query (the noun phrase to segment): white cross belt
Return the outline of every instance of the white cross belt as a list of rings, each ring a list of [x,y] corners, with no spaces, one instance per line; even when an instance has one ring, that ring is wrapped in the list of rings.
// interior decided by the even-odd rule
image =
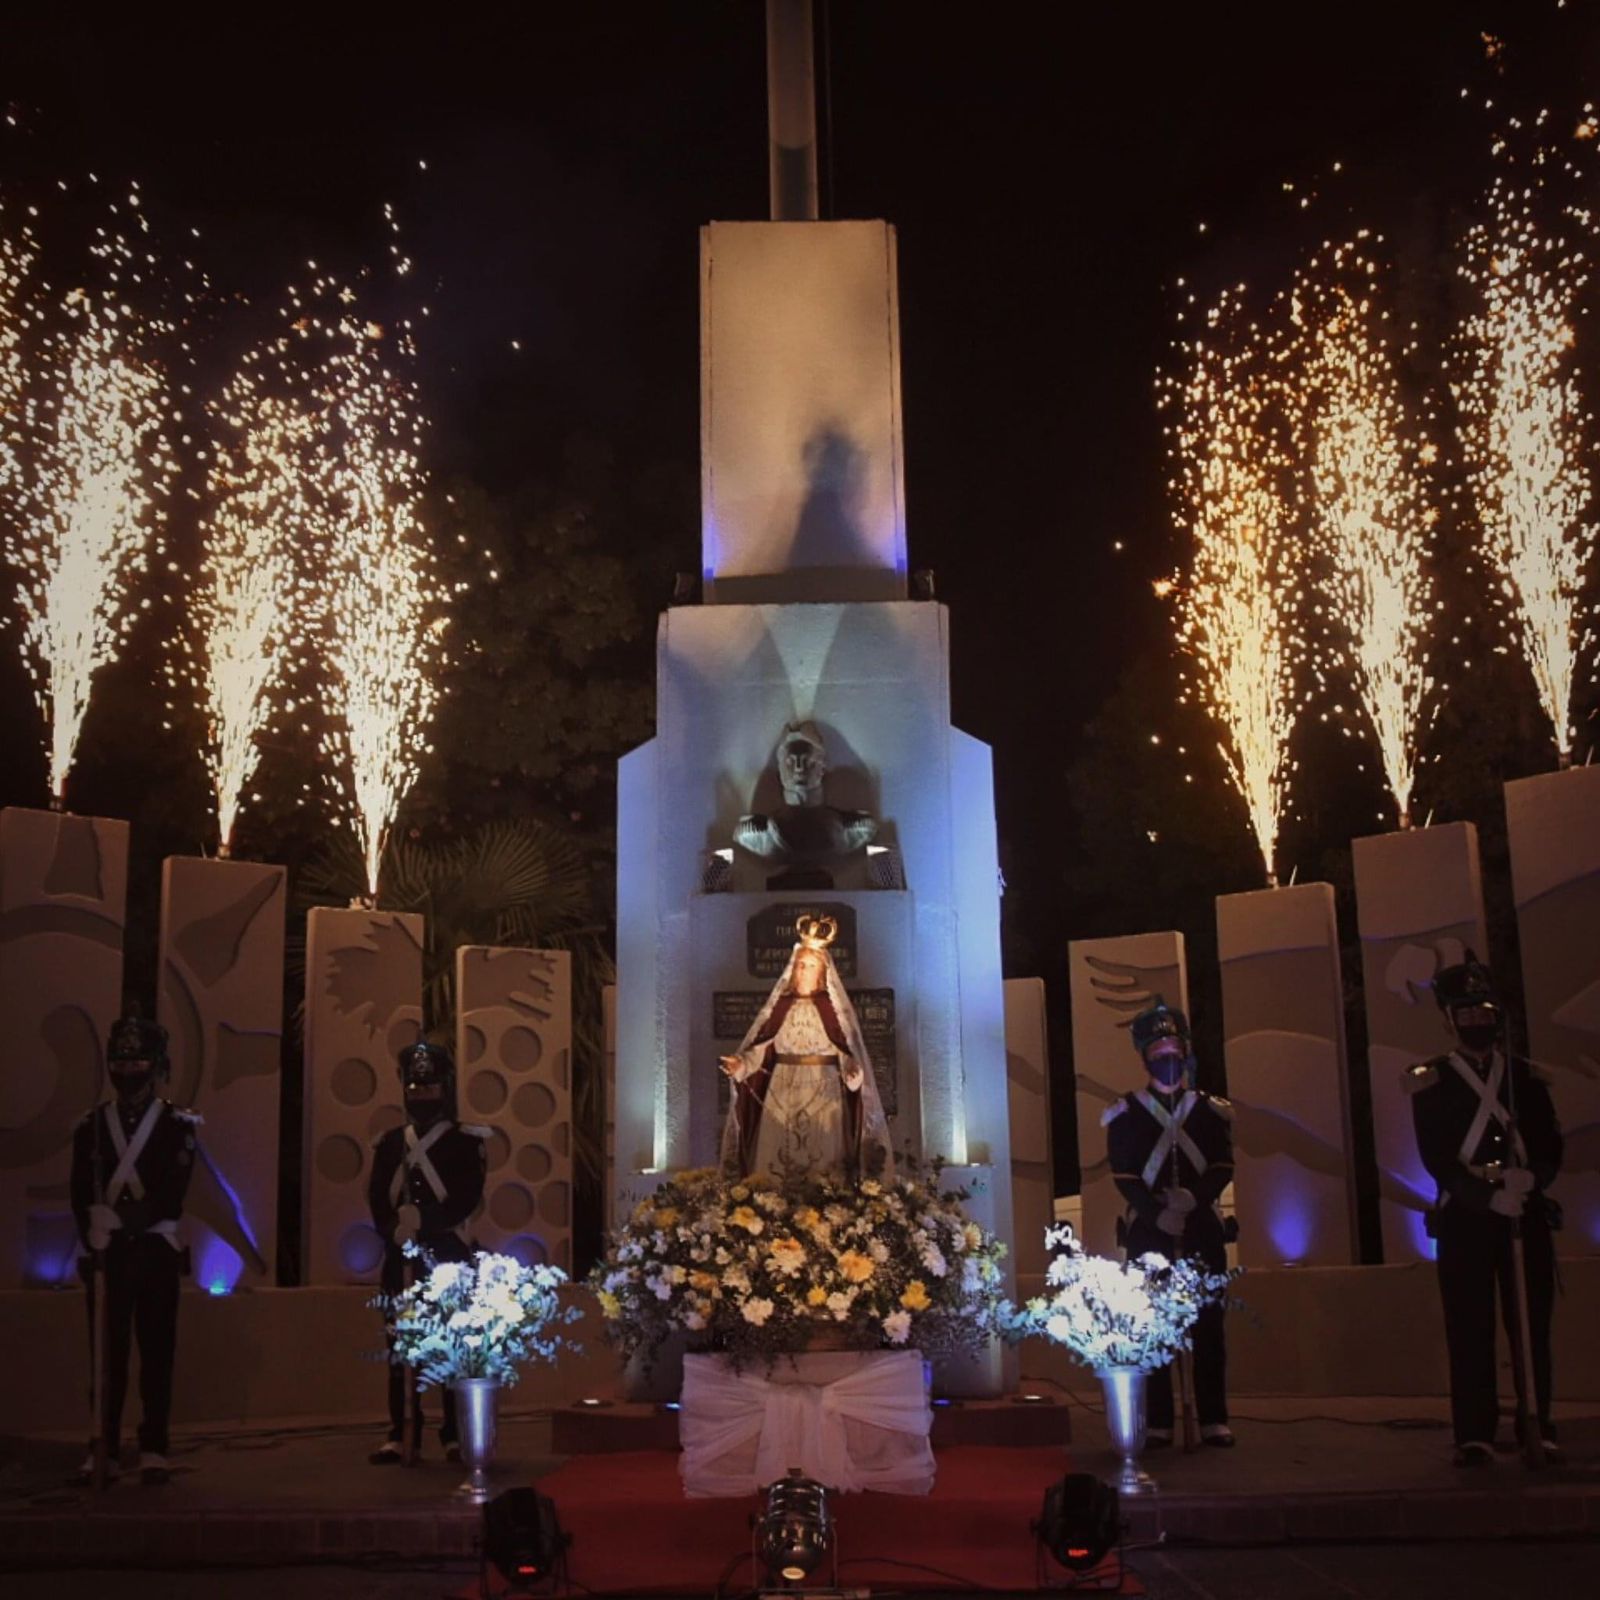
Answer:
[[[1449,1059],[1456,1070],[1478,1099],[1477,1108],[1458,1153],[1458,1160],[1464,1165],[1471,1164],[1491,1119],[1504,1128],[1510,1127],[1509,1113],[1501,1099],[1500,1093],[1506,1070],[1506,1059],[1497,1052],[1487,1078],[1481,1077],[1459,1053],[1452,1053]],[[1512,1146],[1515,1159],[1520,1162],[1526,1158],[1521,1136],[1513,1133]]]
[[[105,1204],[114,1206],[125,1191],[136,1199],[144,1199],[145,1189],[137,1169],[137,1164],[160,1117],[161,1102],[153,1098],[130,1141],[124,1134],[116,1106],[112,1102],[105,1108],[105,1121],[118,1159],[105,1192]]]
[[[428,1156],[428,1151],[452,1124],[442,1121],[436,1123],[419,1139],[413,1126],[408,1123],[405,1127],[406,1152],[391,1181],[390,1198],[391,1205],[398,1205],[403,1192],[406,1175],[413,1170],[420,1172],[432,1191],[436,1201],[442,1203],[447,1197],[447,1188]]]
[[[1197,1092],[1191,1089],[1185,1092],[1172,1113],[1147,1090],[1138,1091],[1135,1097],[1160,1126],[1162,1131],[1140,1176],[1147,1188],[1153,1188],[1164,1164],[1175,1147],[1183,1152],[1194,1167],[1196,1176],[1205,1173],[1208,1163],[1192,1139],[1184,1129],[1184,1123],[1197,1101]]]

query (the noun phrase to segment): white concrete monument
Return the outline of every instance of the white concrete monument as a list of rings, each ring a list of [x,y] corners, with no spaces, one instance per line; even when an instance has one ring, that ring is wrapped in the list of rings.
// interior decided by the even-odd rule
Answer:
[[[1011,1176],[1013,1203],[1013,1255],[1019,1298],[1043,1294],[1048,1260],[1044,1234],[1053,1221],[1054,1186],[1051,1129],[1050,1079],[1044,982],[1036,977],[1005,981],[1006,1049],[1011,1118]]]
[[[1556,1241],[1562,1255],[1600,1254],[1600,766],[1590,766],[1518,780],[1506,785],[1508,831],[1522,962],[1528,1052],[1547,1074],[1566,1143],[1563,1172],[1551,1191],[1565,1209],[1565,1226]]]
[[[990,750],[950,725],[948,613],[936,602],[907,600],[895,239],[886,222],[819,222],[777,205],[777,221],[711,225],[702,232],[702,604],[671,608],[659,623],[657,736],[620,762],[615,1197],[635,1193],[650,1173],[715,1161],[725,1092],[716,1059],[739,1037],[793,942],[793,917],[815,908],[837,917],[852,971],[842,974],[864,1024],[897,1148],[1009,1175],[1010,1145],[999,933],[999,884]],[[825,755],[827,775],[785,768],[784,744],[797,729]],[[1011,1236],[1011,1188],[978,1172],[1002,1236]],[[776,851],[746,848],[767,830],[782,836]]]

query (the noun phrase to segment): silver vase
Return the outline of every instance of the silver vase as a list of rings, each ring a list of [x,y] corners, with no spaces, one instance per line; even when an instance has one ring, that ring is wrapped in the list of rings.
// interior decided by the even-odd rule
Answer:
[[[1121,1495],[1149,1494],[1155,1487],[1154,1480],[1140,1469],[1138,1459],[1146,1441],[1146,1371],[1136,1367],[1104,1367],[1096,1370],[1104,1393],[1107,1425],[1112,1446],[1121,1458],[1121,1467],[1115,1483]]]
[[[454,1384],[462,1458],[470,1470],[457,1492],[474,1504],[485,1504],[489,1497],[488,1468],[492,1461],[495,1447],[498,1382],[491,1378],[461,1379]]]

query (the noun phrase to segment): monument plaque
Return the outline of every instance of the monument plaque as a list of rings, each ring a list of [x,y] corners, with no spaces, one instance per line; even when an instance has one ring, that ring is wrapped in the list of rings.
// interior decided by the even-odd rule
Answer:
[[[796,924],[802,917],[831,918],[837,923],[838,932],[829,949],[840,978],[848,979],[856,975],[857,930],[855,909],[848,904],[821,900],[814,902],[786,902],[770,905],[750,918],[747,927],[747,964],[750,975],[771,980],[782,975],[798,939]]]

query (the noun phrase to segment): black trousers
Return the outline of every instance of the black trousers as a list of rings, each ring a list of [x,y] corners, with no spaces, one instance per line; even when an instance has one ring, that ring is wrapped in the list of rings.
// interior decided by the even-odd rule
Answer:
[[[389,1355],[387,1396],[390,1424],[388,1440],[404,1444],[408,1369],[393,1360],[394,1340],[386,1335],[386,1348]],[[469,1259],[471,1251],[454,1233],[419,1240],[435,1263]],[[380,1280],[381,1291],[387,1295],[396,1295],[404,1288],[405,1258],[397,1248],[390,1247],[385,1253]],[[442,1391],[442,1416],[439,1436],[441,1444],[448,1445],[458,1440],[457,1408],[454,1391],[445,1386]],[[419,1391],[413,1427],[413,1444],[420,1445],[424,1425],[423,1394]],[[415,1266],[419,1275],[428,1269],[420,1262]]]
[[[1512,1223],[1495,1213],[1472,1213],[1448,1207],[1437,1214],[1436,1228],[1438,1279],[1443,1306],[1450,1375],[1452,1422],[1456,1444],[1495,1441],[1499,1416],[1496,1356],[1495,1305],[1497,1291],[1511,1352],[1515,1386],[1520,1397],[1524,1373],[1518,1355]],[[1550,1331],[1554,1289],[1553,1236],[1535,1198],[1523,1220],[1523,1248],[1537,1419],[1546,1431],[1550,1424],[1551,1370]]]
[[[1192,1358],[1196,1414],[1200,1427],[1227,1424],[1225,1311],[1222,1305],[1211,1305],[1201,1312],[1192,1333]],[[1200,1259],[1211,1271],[1226,1271],[1226,1251],[1221,1222],[1213,1209],[1191,1212],[1188,1227],[1181,1240],[1136,1217],[1129,1223],[1125,1242],[1129,1260],[1147,1253],[1156,1253],[1170,1260],[1183,1256]],[[1146,1388],[1146,1418],[1149,1428],[1171,1431],[1174,1426],[1174,1404],[1171,1365],[1150,1372]]]
[[[103,1419],[110,1458],[115,1460],[120,1447],[121,1421],[126,1396],[132,1341],[136,1336],[139,1350],[141,1418],[137,1435],[140,1450],[165,1455],[168,1443],[182,1256],[161,1235],[127,1235],[118,1233],[104,1255],[106,1284],[106,1384]],[[87,1297],[91,1364],[94,1359],[93,1342],[98,1273],[89,1272]]]

